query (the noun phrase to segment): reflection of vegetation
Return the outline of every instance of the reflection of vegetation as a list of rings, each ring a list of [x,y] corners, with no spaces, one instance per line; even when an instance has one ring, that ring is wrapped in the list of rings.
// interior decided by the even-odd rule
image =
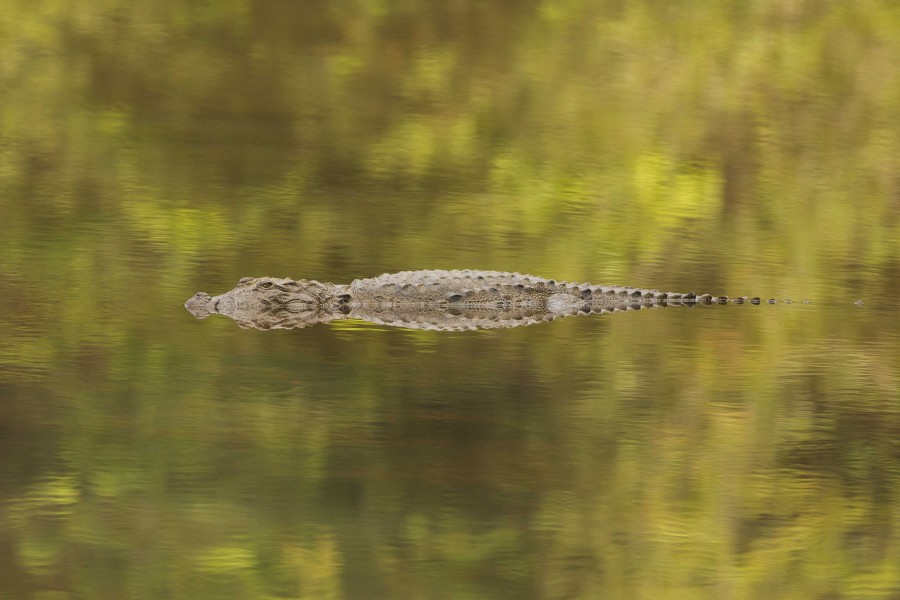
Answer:
[[[62,442],[59,474],[36,481],[8,505],[7,530],[15,534],[18,564],[38,581],[52,582],[62,569],[88,576],[79,589],[94,597],[121,586],[134,586],[136,596],[164,588],[177,597],[215,597],[227,589],[245,596],[338,597],[355,589],[386,597],[432,597],[444,588],[458,595],[533,597],[585,596],[634,589],[682,596],[710,586],[729,596],[758,597],[764,589],[807,598],[811,590],[849,594],[861,585],[880,598],[896,585],[900,547],[891,517],[900,487],[896,439],[900,439],[895,374],[866,380],[864,373],[876,373],[883,358],[847,349],[788,343],[799,358],[776,361],[771,351],[737,339],[729,350],[704,359],[683,349],[673,361],[663,361],[648,331],[664,322],[651,313],[607,331],[600,344],[569,349],[574,332],[567,321],[543,328],[542,336],[443,337],[426,353],[415,353],[417,333],[400,340],[386,332],[358,330],[342,376],[332,372],[320,382],[277,391],[295,373],[314,374],[310,351],[328,352],[326,340],[243,333],[231,364],[213,351],[216,341],[205,342],[190,371],[152,364],[139,380],[141,406],[97,406],[97,397],[67,403],[67,430],[49,436]],[[491,367],[462,376],[469,364],[445,365],[448,356],[495,356]],[[645,362],[631,365],[612,359],[628,339]],[[547,364],[538,342],[549,343],[545,356],[568,356],[569,370]],[[835,354],[857,363],[840,371],[821,371]],[[416,356],[418,374],[402,375],[408,353]],[[713,326],[724,336],[739,308]],[[128,396],[120,382],[109,399],[122,403]],[[285,370],[259,373],[252,360]],[[668,382],[668,395],[659,398],[659,379]],[[495,380],[511,382],[505,392],[495,386]]]
[[[339,8],[241,7],[211,11],[172,6],[148,12],[130,5],[57,14],[12,7],[4,11],[4,86],[13,91],[3,106],[2,182],[34,199],[29,210],[3,227],[21,239],[34,208],[78,222],[111,210],[132,224],[121,244],[135,236],[163,246],[174,267],[213,251],[229,262],[241,253],[235,239],[256,239],[267,224],[304,239],[297,256],[320,255],[352,235],[366,235],[368,223],[383,218],[384,190],[408,189],[416,200],[399,200],[419,217],[398,224],[396,241],[423,258],[441,256],[446,242],[470,247],[469,231],[498,238],[513,234],[546,239],[548,264],[526,266],[546,273],[561,257],[576,255],[560,277],[593,277],[597,255],[617,255],[624,248],[643,260],[660,260],[665,248],[676,242],[703,247],[731,240],[738,254],[767,250],[778,265],[804,257],[803,270],[817,276],[827,263],[826,257],[805,256],[825,238],[836,256],[883,265],[896,254],[896,222],[884,218],[895,186],[899,83],[890,59],[896,54],[900,18],[890,2],[821,5],[775,2],[739,3],[597,6],[548,2],[516,8],[512,19],[497,6],[420,7],[412,11]],[[320,199],[323,184],[345,185],[383,191],[350,212]],[[724,240],[709,230],[696,240],[684,240],[683,227],[703,227],[724,210],[736,220]],[[510,258],[487,246],[488,261]],[[423,240],[422,225],[434,233]]]
[[[77,9],[4,0],[0,12],[0,260],[4,277],[0,347],[4,472],[0,596],[64,589],[83,597],[801,597],[889,598],[899,584],[897,342],[869,312],[850,314],[799,306],[685,313],[686,329],[657,313],[473,337],[363,331],[266,336],[207,320],[199,337],[179,304],[197,289],[225,290],[244,274],[334,279],[412,268],[502,267],[567,279],[827,298],[850,284],[867,300],[891,294],[898,253],[897,184],[900,120],[900,15],[893,3],[752,2],[404,2],[217,3],[83,3]]]

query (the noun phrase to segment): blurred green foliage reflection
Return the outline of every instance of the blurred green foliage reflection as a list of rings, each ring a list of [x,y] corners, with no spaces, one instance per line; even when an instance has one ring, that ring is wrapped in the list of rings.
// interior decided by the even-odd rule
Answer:
[[[900,586],[900,345],[894,296],[900,276],[900,5],[893,1],[419,0],[54,2],[0,0],[0,553],[0,598],[671,598],[896,599]],[[223,292],[243,276],[273,275],[338,281],[411,268],[482,268],[657,288],[814,299],[816,304],[651,311],[495,332],[445,335],[346,325],[291,332],[242,331],[223,318],[196,322],[180,306],[195,291]]]

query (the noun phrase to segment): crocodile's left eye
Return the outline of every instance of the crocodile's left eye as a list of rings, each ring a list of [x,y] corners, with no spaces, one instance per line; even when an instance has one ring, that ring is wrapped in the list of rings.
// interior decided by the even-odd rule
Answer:
[[[258,288],[259,289],[269,289],[273,287],[274,285],[271,281],[266,281],[261,283],[257,286]]]

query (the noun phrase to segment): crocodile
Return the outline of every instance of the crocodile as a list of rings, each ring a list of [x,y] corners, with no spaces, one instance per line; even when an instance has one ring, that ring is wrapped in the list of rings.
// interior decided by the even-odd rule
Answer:
[[[421,270],[387,274],[340,284],[272,277],[242,278],[232,290],[215,297],[200,291],[184,303],[187,310],[200,320],[214,313],[227,316],[243,328],[270,329],[300,328],[338,320],[352,319],[412,329],[451,331],[511,327],[534,324],[574,315],[597,314],[671,306],[692,306],[700,304],[761,303],[759,298],[717,296],[706,294],[662,292],[652,289],[567,282],[510,272],[470,270]]]

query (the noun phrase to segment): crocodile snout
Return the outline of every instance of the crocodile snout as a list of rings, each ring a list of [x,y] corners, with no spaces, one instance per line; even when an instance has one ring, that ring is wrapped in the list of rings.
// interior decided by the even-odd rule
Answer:
[[[187,310],[194,316],[199,319],[205,318],[217,310],[213,299],[206,292],[198,292],[186,301],[184,305]]]

